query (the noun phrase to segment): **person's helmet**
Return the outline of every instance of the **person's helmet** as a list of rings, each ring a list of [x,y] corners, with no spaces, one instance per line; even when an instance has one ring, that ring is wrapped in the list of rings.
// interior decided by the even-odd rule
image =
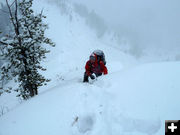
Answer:
[[[103,61],[104,65],[106,65],[106,62],[104,52],[101,50],[95,50],[93,53],[96,55],[98,63],[99,61]]]
[[[97,58],[96,59],[96,54],[92,53],[89,58],[91,62],[95,62]]]

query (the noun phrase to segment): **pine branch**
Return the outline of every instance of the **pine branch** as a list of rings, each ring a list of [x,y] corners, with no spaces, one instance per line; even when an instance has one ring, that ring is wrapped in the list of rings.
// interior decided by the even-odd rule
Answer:
[[[14,47],[14,44],[10,43],[12,44],[10,44],[0,41],[0,44],[3,45],[8,46],[9,45],[13,47]]]
[[[0,41],[0,44],[5,45],[9,45],[7,43]]]
[[[31,38],[32,40],[33,38],[33,36],[29,28],[29,25],[24,26],[26,27],[29,33],[29,35]],[[26,20],[25,19],[25,24],[28,24]],[[32,23],[33,23],[33,22],[32,21]]]

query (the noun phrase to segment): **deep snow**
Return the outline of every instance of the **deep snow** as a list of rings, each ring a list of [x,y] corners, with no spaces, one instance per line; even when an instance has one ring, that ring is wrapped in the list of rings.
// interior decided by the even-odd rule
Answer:
[[[146,134],[151,135],[153,134],[160,135],[164,133],[164,122],[168,119],[179,119],[180,110],[179,107],[179,92],[180,86],[178,81],[180,78],[180,71],[177,70],[180,68],[180,62],[175,63],[155,63],[147,64],[128,69],[124,71],[111,73],[109,75],[101,77],[96,81],[91,84],[85,84],[76,79],[67,81],[53,87],[47,91],[42,93],[38,96],[22,104],[2,117],[0,121],[0,134],[3,135],[13,135],[11,134],[24,135],[41,134],[46,135],[50,134],[54,135],[63,134],[70,134],[79,135],[83,134],[94,135],[100,134],[107,135],[111,134],[113,135],[120,134],[129,135],[129,134],[133,135]]]
[[[44,12],[47,16],[47,22],[50,28],[46,34],[51,37],[56,44],[56,48],[50,48],[51,52],[43,63],[48,70],[43,74],[52,80],[48,85],[40,88],[39,95],[25,102],[19,104],[17,99],[12,96],[6,94],[0,97],[0,105],[9,107],[9,112],[0,117],[0,135],[57,135],[61,134],[68,135],[120,135],[160,135],[164,134],[164,124],[165,120],[180,119],[179,99],[180,79],[180,62],[171,62],[151,63],[139,65],[138,61],[130,55],[121,52],[119,48],[109,44],[108,39],[98,39],[92,30],[86,26],[85,21],[81,18],[70,8],[71,18],[70,20],[69,15],[61,14],[58,5],[42,3],[42,0],[34,2],[34,7],[38,12],[44,7]],[[90,54],[94,49],[100,49],[105,52],[109,74],[98,78],[96,82],[92,80],[90,84],[82,83],[85,62]]]

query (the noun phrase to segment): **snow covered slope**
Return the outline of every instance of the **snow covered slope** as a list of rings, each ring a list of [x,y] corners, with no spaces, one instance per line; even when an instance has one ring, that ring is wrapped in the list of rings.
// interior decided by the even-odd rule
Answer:
[[[86,26],[85,21],[72,11],[70,15],[62,14],[57,6],[50,3],[48,4],[44,3],[40,0],[35,2],[35,8],[38,12],[44,7],[44,12],[47,16],[47,22],[50,28],[46,34],[51,37],[56,44],[56,48],[50,48],[51,52],[43,63],[48,70],[44,73],[47,77],[52,79],[48,86],[41,87],[39,95],[15,107],[11,104],[17,105],[17,101],[15,101],[13,97],[11,101],[5,100],[10,95],[4,95],[0,97],[0,102],[9,106],[11,105],[11,110],[0,118],[0,135],[86,135],[160,135],[164,134],[164,120],[171,119],[180,119],[180,110],[178,107],[180,104],[179,95],[180,83],[179,85],[180,75],[180,62],[155,63],[151,63],[137,66],[137,62],[133,57],[123,53],[117,48],[112,47],[109,43],[98,39],[92,30]],[[109,74],[106,76],[99,77],[96,81],[86,84],[82,83],[85,62],[90,54],[95,49],[101,49],[105,52]]]
[[[180,105],[179,98],[180,91],[179,93],[180,86],[179,82],[180,76],[180,63],[155,63],[151,64],[147,64],[119,72],[110,73],[109,75],[101,77],[95,82],[91,84],[84,84],[75,79],[74,80],[70,80],[63,84],[60,84],[32,99],[22,104],[14,110],[0,118],[0,135],[13,135],[11,134],[20,135],[57,135],[61,134],[72,135],[80,135],[84,134],[89,135],[96,135],[100,134],[107,135],[111,134],[114,135],[120,134],[129,135],[160,135],[164,134],[164,120],[169,119],[179,119],[180,109],[178,106]]]

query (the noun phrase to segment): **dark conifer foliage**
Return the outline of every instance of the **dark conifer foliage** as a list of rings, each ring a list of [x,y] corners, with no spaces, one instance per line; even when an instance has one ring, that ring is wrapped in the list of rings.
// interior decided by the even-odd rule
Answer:
[[[35,15],[32,8],[33,0],[19,0],[21,1],[16,0],[11,4],[6,0],[7,5],[10,18],[13,29],[13,32],[8,35],[1,37],[0,44],[3,49],[2,57],[8,61],[1,68],[1,79],[14,79],[19,85],[17,89],[15,89],[19,94],[17,95],[23,97],[23,99],[27,99],[34,96],[38,94],[38,88],[43,85],[47,83],[49,80],[39,73],[40,70],[45,71],[46,69],[41,66],[41,61],[46,58],[46,54],[50,51],[45,48],[45,44],[49,45],[54,46],[54,43],[49,38],[45,36],[45,30],[49,27],[43,23],[43,18],[47,18],[43,14],[43,12],[39,13],[40,14]],[[14,6],[15,12],[10,9]],[[8,91],[10,90],[5,90]]]

